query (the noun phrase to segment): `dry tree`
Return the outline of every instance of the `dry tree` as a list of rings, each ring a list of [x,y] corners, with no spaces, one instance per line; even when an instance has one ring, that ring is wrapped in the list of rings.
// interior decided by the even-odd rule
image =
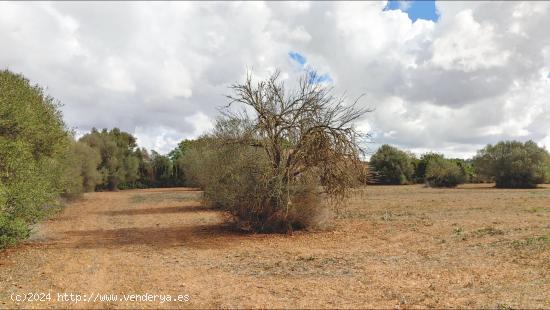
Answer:
[[[259,222],[272,223],[275,217],[277,222],[284,222],[282,230],[292,230],[293,225],[291,217],[296,204],[308,204],[307,200],[318,194],[312,190],[319,187],[333,204],[343,201],[349,191],[358,182],[357,173],[363,169],[361,141],[365,136],[356,129],[353,124],[370,110],[358,107],[358,99],[347,105],[344,97],[333,96],[333,88],[316,82],[315,75],[307,74],[300,79],[297,88],[287,91],[284,82],[279,81],[280,72],[275,72],[268,79],[254,83],[250,73],[244,83],[231,85],[234,95],[228,96],[230,103],[224,113],[223,120],[217,124],[225,128],[218,131],[218,139],[225,144],[238,145],[262,149],[270,168],[264,174],[264,191],[269,192],[254,204],[254,213],[261,214]],[[245,109],[239,112],[229,108],[236,103],[244,104]],[[237,216],[242,216],[241,212],[237,212]]]

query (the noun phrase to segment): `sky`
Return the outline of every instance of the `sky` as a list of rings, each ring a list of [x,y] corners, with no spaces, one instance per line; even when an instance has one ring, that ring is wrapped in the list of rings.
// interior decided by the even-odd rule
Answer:
[[[468,157],[487,144],[507,139],[532,140],[550,148],[550,2],[371,1],[367,2],[226,2],[222,3],[162,2],[50,2],[0,2],[0,68],[21,73],[60,101],[67,125],[81,134],[95,128],[118,127],[135,135],[140,146],[167,154],[181,139],[194,138],[212,129],[220,107],[226,106],[231,84],[243,81],[249,71],[257,78],[263,78],[280,69],[282,79],[291,83],[300,76],[312,71],[311,81],[333,87],[336,94],[345,94],[350,101],[361,95],[360,105],[374,110],[356,123],[357,128],[371,135],[370,152],[384,142],[419,154],[429,151],[440,152],[452,157]]]

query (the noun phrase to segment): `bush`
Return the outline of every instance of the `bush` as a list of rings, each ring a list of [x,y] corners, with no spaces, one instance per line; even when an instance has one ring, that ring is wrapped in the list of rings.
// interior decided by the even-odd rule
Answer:
[[[524,143],[516,141],[504,141],[493,145],[487,145],[484,149],[480,150],[474,158],[474,165],[478,173],[493,180],[498,188],[532,188],[549,180],[550,174],[550,156],[547,150],[540,147],[533,141],[528,141]]]
[[[465,174],[456,162],[442,158],[432,158],[428,163],[426,170],[425,177],[425,181],[428,186],[433,187],[454,187],[465,182]]]
[[[179,165],[185,175],[185,185],[189,187],[203,187],[205,191],[208,184],[215,184],[211,178],[215,178],[219,170],[216,165],[223,159],[220,158],[224,151],[217,149],[218,145],[222,146],[221,144],[217,143],[213,137],[209,136],[203,136],[196,140],[196,143],[187,148],[186,152],[178,160]],[[224,168],[228,166],[226,163],[222,164],[220,163]]]
[[[425,183],[426,171],[428,165],[431,160],[436,159],[442,159],[444,158],[443,154],[435,153],[426,153],[421,155],[420,159],[419,159],[415,162],[415,166],[414,179],[416,183]]]
[[[0,213],[0,249],[13,245],[19,240],[25,239],[29,236],[29,232],[27,224],[25,221],[20,218],[13,218],[8,215],[4,213]]]
[[[324,227],[328,219],[327,209],[321,204],[320,197],[319,178],[309,178],[305,176],[287,189],[277,178],[273,177],[270,165],[265,152],[255,147],[224,143],[222,140],[210,136],[199,139],[199,143],[192,146],[182,158],[185,173],[188,186],[197,186],[203,188],[206,201],[213,207],[229,212],[235,224],[242,230],[264,232],[281,232],[297,229]],[[293,198],[287,210],[282,208],[276,209],[271,207],[282,194]]]
[[[66,153],[70,138],[58,109],[59,105],[50,97],[44,94],[42,88],[30,85],[28,80],[22,76],[6,71],[0,71],[0,227],[0,247],[12,244],[28,235],[28,227],[44,216],[48,205],[56,204],[57,197],[68,190],[64,181],[64,164],[62,160]]]
[[[412,156],[407,153],[389,145],[386,144],[381,146],[371,158],[369,164],[373,171],[375,178],[372,182],[381,184],[396,185],[407,184],[412,183],[412,178],[414,171],[414,167],[412,161]]]

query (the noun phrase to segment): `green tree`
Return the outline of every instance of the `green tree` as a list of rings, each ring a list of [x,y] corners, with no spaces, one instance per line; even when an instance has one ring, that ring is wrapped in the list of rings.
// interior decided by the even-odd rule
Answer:
[[[185,139],[180,142],[177,147],[168,154],[168,158],[172,161],[173,169],[172,182],[174,186],[181,186],[187,183],[186,177],[184,169],[184,161],[183,159],[187,152],[191,149],[197,144],[197,140]]]
[[[173,186],[174,182],[173,173],[173,163],[168,156],[161,155],[154,151],[152,151],[151,159],[153,172],[153,186],[158,187],[164,187]]]
[[[466,159],[454,158],[456,159],[451,159],[460,169],[461,170],[463,175],[464,175],[464,182],[467,183],[479,183],[480,181],[474,167],[471,159]]]
[[[474,159],[474,165],[477,172],[483,176],[488,177],[496,182],[496,187],[503,188],[532,188],[537,186],[537,184],[545,183],[550,178],[550,155],[545,149],[540,147],[533,141],[528,141],[524,143],[516,141],[503,141],[493,145],[488,145],[477,153]]]
[[[140,188],[146,188],[152,186],[152,181],[154,178],[154,174],[153,167],[150,154],[145,148],[139,148],[135,150],[135,154],[138,160],[138,175],[139,175],[137,187]]]
[[[98,169],[101,159],[98,150],[94,149],[82,142],[72,141],[70,145],[62,159],[63,167],[64,165],[63,180],[66,185],[66,195],[70,197],[77,197],[84,192],[94,191],[97,185],[103,183],[103,178]]]
[[[372,180],[377,183],[394,185],[407,184],[412,182],[412,178],[414,171],[411,155],[392,146],[385,144],[383,144],[371,158],[369,162],[369,166],[373,171],[375,180]]]
[[[186,151],[190,149],[196,141],[196,140],[187,139],[183,139],[176,147],[175,149],[170,152],[169,151],[168,157],[173,161],[175,161],[185,155]]]
[[[428,165],[430,161],[435,159],[436,160],[442,159],[444,158],[443,154],[435,153],[429,152],[431,153],[426,153],[421,155],[420,159],[417,162],[415,166],[414,179],[416,183],[423,183],[425,182],[426,170]]]
[[[101,189],[115,190],[124,188],[135,187],[134,182],[138,180],[140,164],[136,152],[137,143],[135,139],[131,134],[121,131],[117,128],[110,130],[104,129],[100,132],[94,129],[89,133],[83,136],[80,141],[95,149],[99,152],[101,159],[99,169],[103,176],[105,182],[98,187]]]
[[[465,182],[465,176],[464,172],[461,168],[456,161],[443,158],[444,157],[435,157],[428,161],[425,174],[425,181],[428,186],[433,187],[454,187]]]

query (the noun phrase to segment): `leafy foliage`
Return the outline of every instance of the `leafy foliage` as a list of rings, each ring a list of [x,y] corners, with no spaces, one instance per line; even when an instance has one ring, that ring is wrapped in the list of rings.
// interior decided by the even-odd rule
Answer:
[[[100,132],[94,129],[89,133],[84,136],[79,140],[99,152],[101,159],[99,169],[103,176],[105,183],[99,185],[99,189],[117,190],[120,187],[131,187],[131,184],[138,179],[139,160],[135,153],[135,150],[137,146],[135,138],[131,134],[120,131],[117,127],[109,131],[104,129]]]
[[[414,168],[411,155],[392,146],[386,144],[381,146],[371,158],[369,164],[375,174],[375,178],[373,182],[381,184],[396,185],[411,183],[414,171]]]
[[[465,176],[464,172],[461,168],[456,161],[443,158],[444,157],[433,157],[428,163],[425,174],[425,181],[428,186],[435,187],[454,187],[465,182]]]
[[[104,129],[100,131],[95,129],[81,138],[80,142],[85,144],[100,154],[99,170],[102,180],[97,186],[97,190],[114,190],[134,188],[164,187],[181,186],[186,182],[181,161],[184,145],[190,145],[193,140],[184,140],[171,152],[166,156],[153,151],[150,152],[143,148],[137,148],[136,139],[131,134],[121,131],[116,127],[111,130]]]
[[[173,167],[172,182],[174,186],[181,186],[185,184],[191,184],[191,183],[185,173],[183,166],[184,165],[183,158],[187,151],[191,149],[197,142],[197,140],[184,139],[180,142],[176,148],[169,153],[167,157],[172,161]]]
[[[422,157],[415,162],[415,166],[414,179],[416,183],[425,183],[426,171],[428,165],[430,161],[434,159],[437,160],[442,159],[444,158],[443,154],[435,153],[429,152],[431,153],[426,153],[420,156]]]
[[[54,204],[59,195],[69,191],[62,177],[65,170],[65,164],[62,160],[70,142],[70,135],[66,130],[60,113],[58,109],[59,105],[51,97],[47,96],[39,86],[31,86],[28,80],[22,76],[5,70],[0,72],[0,248],[12,244],[28,235],[28,225],[34,223],[44,215],[46,206]]]
[[[89,192],[94,191],[97,185],[103,183],[103,177],[98,169],[101,159],[98,150],[92,148],[83,142],[72,141],[64,155],[61,159],[64,164],[64,169],[62,177],[67,192],[65,196],[73,197],[77,197],[84,192]]]
[[[463,175],[464,175],[464,183],[482,183],[483,179],[483,178],[480,177],[476,171],[471,159],[460,159],[456,158],[458,159],[452,159],[461,170]]]
[[[540,147],[533,141],[528,141],[524,143],[516,141],[503,141],[493,145],[487,145],[484,149],[480,150],[474,158],[474,165],[479,174],[491,178],[496,182],[496,186],[502,188],[532,188],[549,180],[550,174],[550,156],[547,150]]]

